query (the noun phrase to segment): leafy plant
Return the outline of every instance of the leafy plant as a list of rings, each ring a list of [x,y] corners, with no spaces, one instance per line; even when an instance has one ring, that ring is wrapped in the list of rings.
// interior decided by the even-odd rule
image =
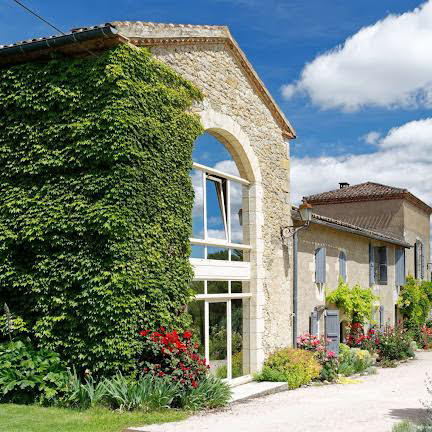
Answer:
[[[329,303],[335,304],[338,308],[343,310],[347,318],[352,322],[357,322],[362,324],[371,319],[373,302],[377,297],[373,295],[371,287],[363,288],[357,284],[350,288],[349,285],[340,279],[337,289],[331,292],[327,295],[326,300]]]
[[[375,360],[369,351],[356,348],[351,348],[347,345],[343,344],[339,344],[339,367],[338,372],[344,376],[348,376],[366,371],[375,364]]]
[[[269,356],[265,362],[262,371],[254,376],[257,381],[286,381],[290,389],[298,388],[302,385],[307,384],[313,379],[319,377],[321,368],[314,353],[306,350],[289,348],[285,348],[276,351]]]
[[[0,402],[28,403],[32,403],[36,401],[44,404],[50,403],[58,396],[63,384],[66,371],[57,353],[44,349],[35,349],[28,343],[20,341],[0,344]]]
[[[179,406],[184,409],[191,410],[198,410],[208,408],[208,409],[220,407],[225,405],[230,401],[232,392],[229,385],[218,378],[211,375],[209,375],[200,381],[197,388],[183,392],[179,401]]]
[[[134,370],[141,343],[136,330],[144,326],[154,328],[163,324],[182,329],[188,326],[187,315],[180,312],[192,295],[189,285],[193,273],[189,261],[193,190],[189,174],[191,168],[193,142],[203,131],[198,115],[189,112],[191,104],[202,97],[199,90],[169,67],[154,59],[147,49],[124,44],[86,58],[59,58],[44,62],[30,62],[0,69],[0,260],[0,306],[5,302],[22,318],[40,346],[60,353],[64,361],[82,371],[88,368],[97,376],[114,375],[118,370],[128,373]]]
[[[384,330],[379,337],[379,346],[378,351],[380,360],[387,360],[391,361],[404,359],[414,356],[413,347],[411,343],[412,339],[407,331],[400,325],[395,327],[389,326],[385,326]]]
[[[162,327],[157,331],[144,330],[140,332],[143,347],[138,360],[138,369],[142,375],[148,374],[152,376],[162,377],[166,376],[175,383],[182,387],[189,388],[197,388],[199,383],[207,374],[209,367],[206,362],[199,354],[199,344],[192,341],[192,332],[186,331],[180,335],[174,330],[168,333],[165,328]]]

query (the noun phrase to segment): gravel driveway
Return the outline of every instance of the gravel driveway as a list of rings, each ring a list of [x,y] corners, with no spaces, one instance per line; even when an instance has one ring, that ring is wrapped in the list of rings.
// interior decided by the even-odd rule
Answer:
[[[432,374],[432,352],[419,352],[416,359],[393,369],[379,369],[377,375],[361,377],[361,383],[353,384],[340,384],[303,388],[276,394],[234,405],[222,411],[192,417],[182,422],[142,427],[141,431],[158,432],[193,432],[197,431],[216,432],[321,432],[387,432],[391,430],[392,425],[404,419],[417,420],[425,414],[419,399],[427,400],[428,396],[424,383],[426,373]]]

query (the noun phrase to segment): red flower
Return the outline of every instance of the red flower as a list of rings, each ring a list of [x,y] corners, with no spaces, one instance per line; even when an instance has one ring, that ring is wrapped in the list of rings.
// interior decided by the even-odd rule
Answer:
[[[186,339],[190,339],[192,337],[192,333],[189,331],[185,331],[183,335],[184,338]]]
[[[198,385],[196,381],[192,380],[191,384],[193,388],[197,388]]]
[[[140,333],[140,335],[145,337],[145,335],[146,337],[149,332],[150,334],[150,330],[142,330],[144,331],[140,331],[139,335]]]
[[[159,376],[162,376],[160,377],[164,376],[164,372],[160,371],[159,374]]]

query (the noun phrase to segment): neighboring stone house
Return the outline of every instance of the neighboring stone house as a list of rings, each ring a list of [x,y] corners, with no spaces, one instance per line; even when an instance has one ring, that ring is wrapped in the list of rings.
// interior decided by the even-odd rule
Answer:
[[[344,332],[344,317],[340,311],[337,317],[334,305],[326,305],[325,292],[336,288],[340,277],[351,285],[358,284],[363,287],[371,286],[375,295],[379,298],[374,307],[373,320],[381,326],[387,323],[393,324],[399,319],[397,305],[399,287],[405,282],[405,275],[410,274],[421,279],[428,279],[429,247],[430,214],[432,209],[405,189],[400,189],[368,182],[363,184],[351,186],[344,183],[336,190],[306,197],[305,201],[312,205],[314,215],[309,228],[298,231],[297,279],[293,281],[297,286],[298,334],[308,331],[318,334],[327,333],[331,338],[343,340]],[[299,227],[302,223],[296,208],[292,215]],[[331,335],[326,327],[326,322],[337,334]]]

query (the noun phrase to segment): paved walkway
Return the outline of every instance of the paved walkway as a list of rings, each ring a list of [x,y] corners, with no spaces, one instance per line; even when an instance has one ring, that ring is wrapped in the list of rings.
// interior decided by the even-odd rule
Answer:
[[[225,410],[191,417],[183,422],[142,427],[141,431],[158,432],[232,432],[368,432],[390,432],[393,424],[405,419],[415,420],[424,415],[420,400],[432,399],[426,392],[424,381],[427,373],[432,374],[432,352],[419,352],[416,359],[393,369],[379,369],[377,375],[361,377],[361,384],[341,384],[304,388],[276,394],[234,405]]]

